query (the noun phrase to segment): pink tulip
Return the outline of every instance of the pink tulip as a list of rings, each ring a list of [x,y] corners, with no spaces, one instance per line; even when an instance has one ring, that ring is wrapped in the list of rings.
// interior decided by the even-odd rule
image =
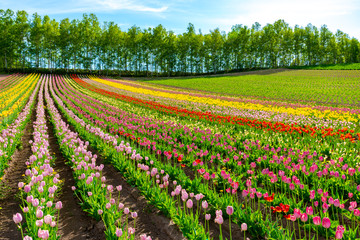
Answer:
[[[29,185],[25,185],[24,190],[27,194],[28,193],[31,191],[31,186]]]
[[[139,217],[138,216],[137,212],[131,212],[131,217],[135,219],[135,218]]]
[[[190,199],[188,199],[186,203],[187,208],[192,208],[193,206],[193,201]]]
[[[45,224],[49,224],[50,225],[52,221],[52,216],[50,215],[46,215],[44,218],[44,220]]]
[[[38,233],[38,237],[42,239],[48,239],[49,237],[49,231],[47,230],[41,230],[39,227]]]
[[[124,208],[124,212],[125,214],[129,214],[130,211],[129,208]]]
[[[135,233],[135,229],[131,227],[129,227],[128,230],[128,234],[131,235]]]
[[[53,229],[56,225],[56,221],[52,221],[50,224],[50,225]]]
[[[48,208],[52,207],[53,204],[52,201],[48,201],[46,204],[46,205]]]
[[[118,237],[122,236],[123,232],[122,233],[122,229],[118,228],[117,227],[115,233],[117,237]]]
[[[211,214],[206,214],[205,217],[205,218],[208,222],[211,218]]]
[[[22,220],[22,215],[19,213],[17,213],[13,215],[13,221],[16,223],[14,224],[19,224]]]
[[[300,218],[302,222],[306,222],[308,219],[308,215],[305,213],[301,214],[301,217]]]
[[[301,213],[300,209],[296,209],[295,207],[294,211],[294,215],[296,218],[300,218],[301,217]]]
[[[311,206],[309,207],[307,207],[306,210],[307,215],[311,215],[309,216],[313,215],[313,210]]]
[[[39,220],[35,220],[37,221],[35,223],[37,227],[41,227],[43,224],[43,219]]]
[[[140,236],[140,240],[152,240],[150,236],[148,236],[145,234],[141,234]]]
[[[316,225],[320,225],[321,221],[321,218],[319,216],[315,216],[314,218],[313,216],[313,223]]]
[[[241,231],[247,231],[247,224],[246,223],[242,223],[241,226]]]
[[[345,230],[345,229],[342,225],[338,225],[337,227],[337,231],[339,231],[344,232]]]
[[[228,215],[232,215],[234,212],[234,208],[232,206],[228,206],[226,210],[226,211]]]
[[[32,201],[32,205],[35,207],[37,207],[39,204],[39,200],[37,199],[33,199]]]
[[[331,222],[329,218],[325,217],[324,217],[322,221],[322,226],[325,228],[330,228],[331,224]]]
[[[360,216],[360,210],[359,209],[355,209],[354,211],[354,215],[358,217]]]
[[[42,210],[38,209],[37,208],[36,215],[37,218],[42,218],[43,217],[43,213]]]
[[[62,202],[60,201],[58,201],[55,206],[56,209],[59,210],[62,208]]]
[[[326,211],[327,211],[329,207],[330,206],[326,203],[323,203],[323,206],[322,206],[325,212]]]
[[[335,233],[335,239],[342,239],[343,235],[343,231],[341,231],[337,230]]]
[[[205,210],[206,209],[208,208],[208,204],[206,200],[202,201],[202,206]]]
[[[217,215],[214,221],[216,221],[214,222],[219,224],[219,225],[223,224],[223,219],[222,215]]]

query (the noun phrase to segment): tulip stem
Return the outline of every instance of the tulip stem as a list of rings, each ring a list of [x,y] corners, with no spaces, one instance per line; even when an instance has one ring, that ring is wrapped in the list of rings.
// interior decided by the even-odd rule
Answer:
[[[293,230],[295,234],[295,240],[296,238],[296,230],[294,220],[293,223]]]
[[[24,239],[23,231],[21,223],[19,223],[19,227],[21,231],[22,239]]]
[[[220,231],[220,239],[223,240],[222,235],[222,231],[221,224],[219,225]]]
[[[326,240],[328,240],[328,232],[326,227]]]
[[[317,240],[318,240],[319,235],[318,234],[318,228],[316,228]]]
[[[231,215],[229,215],[229,228],[230,240],[232,240],[231,227]]]

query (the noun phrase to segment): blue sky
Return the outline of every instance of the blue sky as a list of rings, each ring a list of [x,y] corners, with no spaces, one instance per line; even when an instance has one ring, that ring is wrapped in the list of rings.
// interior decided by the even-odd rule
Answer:
[[[279,19],[284,19],[293,28],[295,24],[306,26],[309,22],[318,27],[324,24],[333,32],[339,29],[353,37],[360,39],[360,0],[354,0],[240,0],[74,0],[64,0],[60,1],[50,0],[0,0],[0,9],[25,10],[30,14],[36,12],[42,16],[46,14],[57,20],[65,18],[72,19],[76,18],[81,19],[83,13],[95,13],[101,22],[106,21],[112,21],[118,24],[124,31],[134,25],[143,28],[154,27],[161,23],[167,30],[172,30],[176,33],[184,33],[190,22],[194,24],[196,29],[201,29],[202,33],[206,33],[215,28],[228,32],[234,24],[241,24],[249,26],[258,21],[263,27],[268,23],[272,23]]]

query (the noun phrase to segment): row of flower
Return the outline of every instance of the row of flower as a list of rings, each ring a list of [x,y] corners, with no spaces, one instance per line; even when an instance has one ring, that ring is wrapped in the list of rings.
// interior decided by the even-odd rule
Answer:
[[[120,81],[113,81],[105,80],[95,76],[90,76],[91,79],[97,82],[121,89],[131,92],[136,93],[140,93],[149,95],[154,96],[158,96],[172,99],[176,101],[180,101],[185,100],[198,103],[204,103],[212,105],[235,108],[240,109],[245,109],[261,111],[265,111],[282,113],[286,113],[294,115],[313,116],[318,118],[337,119],[342,121],[353,122],[358,122],[359,120],[358,111],[356,114],[352,111],[321,111],[321,110],[308,107],[299,107],[295,108],[282,106],[278,106],[256,103],[246,102],[230,101],[223,99],[214,98],[210,98],[205,96],[195,96],[192,94],[185,94],[169,92],[165,92],[158,89],[150,89],[139,86],[141,85],[132,86],[124,83]]]
[[[182,109],[169,105],[165,105],[152,101],[142,101],[141,99],[118,94],[113,92],[97,88],[89,84],[78,78],[74,77],[72,78],[83,87],[88,89],[94,92],[99,93],[112,98],[119,99],[132,104],[133,107],[135,105],[159,112],[166,115],[171,115],[175,118],[182,119],[193,119],[197,121],[197,124],[206,124],[207,126],[224,125],[227,130],[226,132],[241,139],[244,135],[248,138],[261,137],[263,142],[279,141],[271,136],[278,134],[282,143],[294,147],[299,147],[303,145],[307,145],[316,148],[317,152],[327,152],[331,149],[336,149],[338,144],[344,144],[346,148],[353,148],[359,145],[356,139],[360,133],[356,133],[352,130],[346,128],[335,130],[331,128],[322,128],[320,129],[308,126],[287,125],[279,122],[267,122],[248,119],[244,119],[231,116],[215,115],[208,112],[189,111],[186,109]]]
[[[14,120],[17,116],[20,111],[21,111],[28,100],[29,97],[35,88],[39,75],[34,74],[30,74],[25,76],[24,75],[20,75],[13,78],[10,78],[17,83],[4,91],[0,92],[0,131]]]
[[[280,112],[268,110],[259,110],[238,108],[211,104],[204,102],[193,102],[187,99],[174,101],[173,99],[154,95],[150,95],[140,92],[136,93],[122,89],[117,88],[104,84],[99,83],[87,78],[83,79],[89,83],[101,84],[102,88],[129,96],[136,97],[145,100],[152,100],[166,105],[170,105],[194,111],[210,112],[219,115],[228,115],[251,119],[256,119],[269,122],[272,121],[282,122],[289,125],[294,124],[303,125],[307,125],[320,128],[323,127],[328,128],[341,129],[345,127],[352,129],[356,128],[356,124],[348,121],[342,121],[338,119],[332,119],[322,118],[325,116],[308,116],[291,114],[291,111],[285,112]],[[293,104],[270,101],[263,102],[265,101],[237,98],[232,98],[221,96],[215,96],[207,94],[194,93],[190,91],[184,92],[177,90],[170,90],[162,88],[157,88],[154,90],[159,91],[201,97],[205,99],[209,98],[213,98],[230,101],[250,102],[254,104],[273,106],[279,105],[288,109],[297,108],[312,108],[312,106],[297,104]],[[132,86],[138,88],[153,89],[155,87],[127,81],[115,80],[104,78],[105,80]],[[360,112],[352,109],[334,108],[319,108],[318,110],[327,112],[330,111],[349,111],[354,114],[359,114]]]
[[[73,174],[76,181],[76,186],[73,186],[73,190],[82,200],[82,208],[97,220],[103,220],[106,230],[106,235],[107,239],[134,239],[135,235],[135,231],[137,212],[132,212],[119,201],[120,192],[122,188],[120,184],[116,187],[106,184],[106,177],[102,174],[103,165],[96,165],[97,156],[87,149],[89,143],[81,140],[76,132],[71,131],[68,125],[63,121],[61,116],[50,95],[49,89],[46,87],[45,92],[45,96],[47,103],[47,108],[49,112],[62,152],[66,157],[73,170]],[[133,227],[129,226],[129,218],[134,218]],[[142,234],[141,239],[152,239]],[[50,90],[52,93],[52,88],[50,85]]]
[[[281,163],[285,172],[289,172],[300,171],[305,184],[308,185],[312,183],[312,179],[319,176],[319,171],[324,172],[325,177],[327,170],[331,176],[339,178],[341,176],[346,179],[346,174],[354,175],[356,180],[358,173],[356,170],[356,161],[351,161],[343,158],[339,158],[341,162],[335,165],[335,161],[331,162],[333,166],[330,168],[325,165],[315,165],[304,160],[304,158],[312,159],[317,158],[321,161],[325,158],[322,156],[317,156],[316,152],[310,154],[310,152],[302,152],[290,149],[288,150],[275,147],[270,150],[270,146],[261,146],[258,141],[250,143],[246,141],[236,146],[238,149],[245,150],[245,154],[243,153],[238,154],[237,151],[232,151],[235,147],[230,143],[224,147],[218,147],[212,150],[213,146],[202,146],[197,144],[201,141],[193,140],[196,138],[202,141],[203,136],[199,136],[194,133],[195,138],[186,139],[191,141],[190,142],[180,142],[171,146],[177,150],[191,152],[196,154],[195,158],[199,156],[204,158],[208,158],[210,162],[222,160],[226,165],[231,166],[233,170],[244,170],[241,166],[241,158],[247,159],[247,155],[253,155],[262,157],[256,161],[261,164],[261,159],[265,159],[269,158],[271,162],[273,162],[272,166],[276,166]],[[179,137],[179,132],[161,131],[170,126],[160,125],[162,123],[155,123],[160,126],[154,128],[154,123],[148,124],[149,121],[142,121],[135,115],[131,115],[132,124],[127,125],[127,119],[123,114],[117,119],[113,117],[109,120],[101,121],[97,119],[97,116],[102,116],[103,114],[86,106],[87,103],[83,100],[77,105],[84,105],[88,110],[93,112],[86,113],[86,117],[91,117],[94,123],[102,125],[115,125],[114,129],[121,129],[121,132],[131,132],[136,137],[142,137],[146,134],[146,138],[140,143],[154,149],[159,146],[154,145],[159,141],[168,144],[170,141],[174,142],[173,138],[180,139],[187,133],[181,132]],[[291,162],[282,160],[287,159],[286,155],[294,156],[296,160],[300,160],[304,163],[290,166],[285,166]],[[73,97],[70,92],[66,92],[66,97],[76,99],[75,101],[80,101],[85,95]],[[147,134],[151,131],[144,131],[143,125],[152,127],[151,135]],[[166,138],[155,138],[151,139],[152,135],[169,136],[170,140]],[[101,103],[96,101],[96,108],[105,111],[100,107]],[[159,152],[166,154],[170,149],[166,148]],[[135,120],[141,128],[136,128],[134,124]],[[187,148],[192,141],[197,145],[191,144],[192,149]],[[226,156],[218,159],[219,151],[221,156]],[[121,118],[121,126],[117,124]],[[274,152],[279,156],[273,157]],[[131,131],[124,129],[124,127],[132,130]],[[219,143],[219,137],[215,140]],[[252,149],[251,145],[257,146]],[[113,107],[111,111],[116,112]],[[207,141],[209,137],[205,135]],[[220,143],[224,140],[220,138]],[[158,132],[160,129],[160,135]]]
[[[280,187],[279,188],[276,188],[274,187],[273,190],[276,190],[276,189],[279,190],[284,188],[280,188]],[[345,165],[345,170],[348,168],[345,164],[344,165]],[[307,156],[308,155],[309,156],[309,155],[308,155],[309,153],[305,154],[304,156]],[[330,197],[330,202],[333,202],[331,201],[331,198],[334,199],[334,198]],[[255,142],[254,143],[251,143],[251,144],[256,144]],[[279,174],[282,175],[282,173]],[[323,178],[326,179],[326,177]],[[300,184],[300,187],[301,187],[301,184]],[[356,189],[356,186],[355,186],[355,189]],[[355,192],[355,194],[358,194]],[[323,218],[326,216],[323,216]],[[350,192],[351,193],[354,191]],[[326,176],[327,174],[325,174]],[[295,171],[295,168],[294,168]],[[292,187],[289,187],[292,188]],[[226,173],[224,175],[225,175]],[[300,196],[300,194],[299,195]],[[250,144],[250,143],[249,143]],[[291,152],[290,153],[291,153]],[[315,153],[314,153],[315,154]],[[312,156],[313,157],[313,156]],[[310,158],[309,158],[310,159]],[[341,160],[340,160],[341,161]],[[247,164],[246,164],[247,165]],[[264,168],[263,168],[264,169]],[[270,185],[271,185],[271,184]],[[281,186],[282,186],[282,185]],[[321,194],[320,195],[321,195]],[[326,194],[325,194],[326,195]],[[328,196],[328,195],[327,195]],[[355,212],[356,213],[356,212]],[[336,224],[335,225],[336,225]]]
[[[27,169],[25,172],[25,178],[23,182],[18,182],[19,189],[22,189],[21,193],[23,202],[21,207],[26,220],[25,227],[26,236],[23,239],[58,239],[57,232],[59,211],[63,207],[60,201],[55,203],[55,197],[61,187],[61,183],[60,176],[53,170],[54,160],[50,153],[47,128],[45,115],[43,91],[45,82],[43,76],[39,82],[41,82],[40,90],[37,97],[38,101],[36,111],[36,120],[33,124],[33,140],[30,141],[32,153],[31,157],[26,161]],[[23,226],[21,225],[22,215],[18,213],[14,215],[14,221],[18,224],[23,234]]]
[[[135,166],[133,161],[134,157],[145,159],[150,162],[148,158],[136,153],[137,150],[122,142],[118,145],[115,138],[103,133],[99,128],[95,128],[88,125],[81,119],[78,118],[73,112],[63,105],[62,101],[55,95],[54,98],[69,122],[73,124],[82,137],[86,138],[90,143],[95,144],[99,151],[103,152],[105,157],[112,159],[115,166],[117,168],[124,174],[127,180],[138,186],[139,189],[150,202],[172,218],[186,234],[185,235],[190,239],[204,239],[206,236],[205,230],[202,226],[198,224],[198,219],[193,216],[187,208],[182,208],[183,204],[179,205],[168,191],[169,185],[169,175],[163,170],[152,169],[152,175],[149,170],[145,172]],[[191,201],[188,202],[188,208],[192,208]],[[126,151],[119,151],[120,148],[124,148],[126,146]],[[194,198],[193,194],[190,198]]]
[[[359,71],[313,71],[306,70],[302,71],[296,71],[280,72],[275,74],[258,76],[251,75],[247,82],[254,83],[259,86],[265,79],[267,84],[265,89],[260,86],[257,88],[246,86],[246,82],[241,88],[236,84],[230,84],[227,77],[222,78],[217,77],[210,81],[206,81],[209,79],[189,79],[184,81],[168,80],[160,80],[141,82],[111,79],[103,76],[102,79],[114,82],[120,82],[124,84],[145,88],[149,88],[158,91],[182,94],[188,94],[194,96],[213,98],[218,98],[224,100],[231,101],[248,102],[263,105],[271,105],[295,108],[302,108],[306,107],[324,111],[324,110],[350,112],[360,114],[359,109],[352,109],[348,106],[356,106],[360,95],[355,90],[358,84],[359,76]],[[224,88],[231,88],[238,96],[242,94],[242,98],[238,97],[226,96],[229,92],[224,95],[223,91],[209,89],[213,84],[217,85],[218,83],[230,85]],[[181,86],[183,82],[193,83],[199,80],[205,82],[206,87],[196,91],[190,87]],[[267,80],[277,78],[273,89],[269,88],[270,84]],[[233,83],[245,83],[239,78],[235,77]],[[292,85],[278,86],[284,82],[290,81]],[[183,89],[175,88],[172,86],[178,86]],[[271,91],[263,92],[266,89]],[[269,96],[274,93],[276,96]],[[253,95],[248,93],[253,91]],[[257,77],[260,81],[255,80]],[[198,88],[200,86],[192,86]],[[293,87],[297,87],[296,91]],[[320,90],[322,94],[318,94]]]
[[[152,163],[158,168],[164,168],[166,172],[169,172],[170,176],[173,177],[182,184],[187,187],[191,191],[197,192],[197,194],[204,193],[207,198],[210,202],[214,212],[220,207],[224,212],[228,206],[232,206],[232,199],[228,199],[228,201],[224,201],[219,194],[208,188],[208,185],[201,183],[201,178],[198,178],[193,181],[180,169],[176,166],[172,166],[169,162],[164,165],[161,161],[153,161]],[[241,204],[234,202],[236,210],[234,214],[234,221],[239,224],[243,223],[245,219],[248,222],[252,222],[255,226],[255,222],[261,219],[261,217],[258,213],[250,214],[246,214],[241,208]],[[258,224],[257,226],[252,228],[251,230],[254,234],[257,233],[265,235],[269,231],[265,225]],[[272,229],[272,234],[278,237],[282,234],[278,232],[276,228]],[[156,159],[158,157],[154,156],[152,159]],[[203,192],[198,192],[200,188]],[[145,162],[144,164],[149,164],[149,162]],[[120,147],[120,151],[124,147]],[[102,151],[106,153],[108,151]]]
[[[22,83],[27,82],[27,85],[31,84],[32,87],[28,87],[26,94],[23,94],[18,101],[23,102],[24,107],[18,107],[12,114],[13,118],[9,124],[11,125],[1,125],[2,129],[1,128],[0,141],[0,182],[5,170],[8,166],[8,162],[15,151],[18,145],[21,144],[21,140],[23,133],[23,131],[30,119],[31,114],[35,104],[35,100],[37,92],[39,87],[38,76],[28,76],[18,82]],[[20,93],[18,86],[20,85],[18,84],[13,87]],[[15,92],[13,96],[18,96]],[[22,76],[18,76],[19,78]]]

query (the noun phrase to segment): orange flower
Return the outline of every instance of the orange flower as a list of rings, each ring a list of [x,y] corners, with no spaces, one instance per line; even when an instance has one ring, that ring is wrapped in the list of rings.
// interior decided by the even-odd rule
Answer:
[[[272,195],[268,197],[264,197],[265,200],[269,202],[272,202],[274,199],[274,192]]]

